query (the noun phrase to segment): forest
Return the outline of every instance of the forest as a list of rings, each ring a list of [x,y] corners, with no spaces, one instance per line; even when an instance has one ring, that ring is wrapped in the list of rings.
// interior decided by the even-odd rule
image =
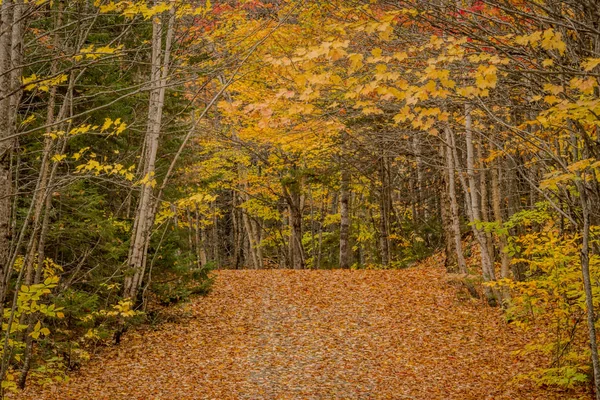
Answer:
[[[424,380],[419,391],[397,397],[376,386],[355,393],[293,390],[268,367],[251,378],[273,387],[257,397],[234,396],[219,386],[214,393],[145,394],[138,398],[557,398],[600,399],[600,359],[598,346],[600,288],[600,0],[0,0],[0,397],[17,398],[30,390],[58,390],[72,378],[100,367],[102,354],[129,346],[141,332],[178,328],[170,313],[193,313],[195,329],[241,335],[224,321],[212,326],[212,318],[243,318],[251,326],[257,303],[273,304],[276,295],[286,299],[289,309],[311,311],[319,301],[337,318],[381,312],[380,320],[392,321],[376,346],[385,354],[400,345],[392,339],[413,325],[403,306],[414,305],[415,331],[455,329],[485,315],[486,350],[502,352],[501,388],[520,387],[523,392],[486,397],[492,389],[436,396]],[[283,317],[268,307],[260,311],[265,325],[252,328],[291,354],[317,350],[293,341],[294,334],[263,333],[279,329]],[[368,367],[385,379],[400,379],[396,369]],[[265,356],[248,355],[250,366],[262,365]],[[418,309],[447,306],[444,316]],[[519,354],[519,368],[509,366],[509,354]],[[83,392],[50,398],[89,398]],[[235,340],[247,343],[259,340],[248,334]],[[348,338],[358,349],[368,339]],[[427,306],[428,290],[440,299]],[[114,391],[105,398],[129,398]],[[201,348],[197,357],[212,358]]]

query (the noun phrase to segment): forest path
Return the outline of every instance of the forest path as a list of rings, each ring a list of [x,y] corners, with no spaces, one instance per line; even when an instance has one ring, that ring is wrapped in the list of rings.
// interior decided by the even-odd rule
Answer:
[[[305,271],[272,270],[252,271],[219,271],[213,293],[188,305],[193,317],[184,323],[163,325],[159,330],[127,334],[122,344],[107,351],[73,375],[71,382],[34,393],[32,389],[19,397],[35,399],[374,399],[551,399],[561,397],[548,392],[507,383],[513,376],[531,366],[511,354],[526,341],[525,337],[503,322],[500,310],[487,307],[476,301],[459,301],[455,290],[446,283],[442,269],[416,268],[397,271]]]

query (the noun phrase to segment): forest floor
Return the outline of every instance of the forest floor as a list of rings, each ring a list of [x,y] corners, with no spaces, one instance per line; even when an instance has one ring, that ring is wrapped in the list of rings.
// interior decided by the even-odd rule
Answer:
[[[442,268],[414,268],[394,271],[293,271],[284,270],[219,271],[213,291],[208,296],[196,299],[186,306],[191,316],[182,322],[162,324],[159,329],[128,333],[120,346],[108,348],[72,376],[70,382],[41,389],[32,388],[18,396],[24,399],[371,399],[566,399],[565,394],[546,391],[514,380],[516,376],[541,362],[513,355],[528,340],[526,335],[504,322],[500,310],[485,306],[480,300],[460,299],[455,288],[449,285]]]

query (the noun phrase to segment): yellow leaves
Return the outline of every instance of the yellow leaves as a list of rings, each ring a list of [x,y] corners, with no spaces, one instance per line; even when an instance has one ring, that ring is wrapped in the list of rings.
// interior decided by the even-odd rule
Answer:
[[[392,39],[392,35],[394,31],[393,23],[396,13],[389,13],[379,21],[370,22],[364,25],[355,28],[358,33],[363,31],[368,34],[372,34],[377,32],[379,39],[383,41],[388,41]]]
[[[555,174],[548,174],[545,179],[542,180],[539,185],[540,189],[545,189],[556,190],[558,189],[558,185],[563,184],[568,182],[572,182],[572,180],[576,178],[576,174],[559,174],[553,173]]]
[[[554,95],[557,95],[563,92],[563,86],[561,85],[555,85],[548,83],[547,83],[543,85],[544,92],[545,91]]]
[[[465,87],[457,88],[456,91],[457,94],[466,98],[473,98],[479,96],[480,96],[484,97],[489,95],[489,93],[488,89],[483,89],[483,90],[477,87],[471,86],[467,86]]]
[[[570,88],[579,90],[584,94],[592,94],[595,88],[598,84],[597,80],[591,76],[587,78],[574,78],[569,82]]]
[[[383,52],[381,48],[377,47],[371,50],[371,56],[366,59],[367,63],[374,64],[382,62],[388,63],[387,62],[391,61],[392,57],[387,56],[383,56]]]
[[[94,328],[90,328],[84,335],[83,337],[84,339],[93,340],[97,340],[101,338],[99,330]]]
[[[519,45],[526,46],[530,44],[533,46],[537,45],[540,39],[541,39],[542,33],[541,31],[536,31],[529,35],[517,36],[515,37],[514,42]]]
[[[109,129],[113,122],[110,118],[106,118],[104,123],[101,128],[101,132],[103,132]]]
[[[70,130],[69,133],[69,135],[73,135],[84,134],[88,132],[92,129],[95,128],[90,124],[85,124],[87,125],[83,125]]]
[[[379,34],[379,38],[384,41],[389,41],[392,39],[392,35],[394,31],[394,28],[389,23],[385,22],[378,27]]]
[[[551,94],[543,97],[545,104],[553,105],[558,103],[562,100],[556,96],[562,92],[563,94],[564,89],[562,85],[554,85],[549,83],[545,83],[542,89],[546,92]],[[542,96],[533,96],[532,101],[536,101],[542,98]]]
[[[180,200],[177,203],[177,207],[181,208],[185,208],[190,206],[203,205],[209,205],[218,199],[217,195],[206,193],[195,193],[193,195]]]
[[[140,13],[144,16],[144,18],[148,19],[153,16],[164,13],[165,12],[170,10],[172,6],[169,2],[164,2],[156,5],[150,8],[144,8],[140,9]]]
[[[153,188],[156,186],[156,179],[154,179],[154,172],[150,172],[137,182],[136,181],[136,185],[149,186]]]
[[[545,67],[553,66],[554,65],[554,61],[551,59],[546,59],[542,62],[542,66]]]
[[[376,67],[376,75],[385,73],[387,70],[387,65],[385,64],[378,64]]]
[[[91,159],[87,163],[82,165],[78,165],[75,170],[77,172],[90,171],[94,171],[96,176],[97,175],[101,174],[100,173],[104,171],[104,167],[96,160]]]
[[[568,170],[572,172],[579,172],[584,170],[591,166],[595,159],[590,158],[588,159],[581,160],[572,164],[567,167]]]
[[[133,309],[133,302],[129,299],[124,300],[121,300],[110,309],[104,309],[87,314],[79,318],[83,322],[90,322],[98,318],[106,319],[107,318],[120,319],[120,320],[133,317],[142,313]],[[83,336],[87,339],[98,339],[101,337],[97,334],[100,332],[96,329],[91,329]],[[112,285],[106,285],[109,287]]]
[[[331,84],[339,86],[341,86],[343,85],[343,81],[341,77],[339,75],[335,74],[331,74],[329,78]],[[292,96],[293,98],[293,95]]]
[[[362,54],[354,53],[356,54],[351,54],[348,58],[350,61],[350,67],[348,73],[351,74],[356,71],[360,69],[364,65],[363,62],[364,57]]]
[[[344,49],[340,48],[333,48],[329,51],[328,58],[332,61],[337,61],[341,59],[347,55],[347,53]]]
[[[20,124],[22,127],[28,125],[36,120],[36,118],[35,114],[30,114],[28,117],[23,120]]]
[[[24,90],[30,91],[34,89],[36,86],[37,85],[30,83],[33,82],[38,81],[38,78],[36,74],[32,74],[31,76],[25,78],[25,76],[22,80],[22,82],[24,86]]]
[[[407,59],[408,58],[408,54],[405,52],[395,52],[392,57],[399,62],[401,62]]]
[[[54,140],[65,135],[65,131],[59,130],[61,131],[52,131],[48,133],[44,134],[44,136],[49,137]]]
[[[94,60],[99,59],[104,56],[112,55],[119,51],[123,48],[123,44],[116,47],[104,46],[100,47],[96,47],[92,44],[80,50],[79,54],[75,55],[74,58],[76,61],[80,61],[84,59],[89,59]]]
[[[293,105],[289,107],[288,112],[289,115],[308,115],[313,113],[315,109],[314,105],[305,103],[294,103]]]
[[[432,48],[436,49],[440,49],[444,41],[443,39],[435,35],[432,35],[430,38],[429,44]]]
[[[388,72],[388,68],[386,64],[378,64],[375,69],[375,74],[374,76],[377,81],[393,81],[397,80],[400,76],[400,74],[396,72]]]
[[[312,87],[308,87],[300,94],[299,99],[299,100],[304,101],[309,101],[320,98],[320,93],[318,90],[314,90]]]
[[[543,189],[557,190],[560,185],[572,184],[575,180],[580,179],[578,174],[591,168],[596,168],[600,167],[600,162],[597,162],[596,159],[588,158],[573,163],[567,166],[567,172],[556,171],[546,174],[540,184],[540,188]]]
[[[365,115],[380,115],[384,114],[384,111],[376,107],[372,106],[373,107],[366,107],[362,109],[362,113]]]
[[[483,60],[485,60],[489,59],[490,56],[488,54],[484,53],[479,53],[481,54],[474,54],[469,56],[468,59],[471,63],[477,63]]]
[[[480,65],[477,69],[475,73],[476,84],[477,88],[482,90],[490,88],[495,88],[497,83],[497,66],[493,65],[484,66],[486,65]]]
[[[123,132],[127,128],[127,124],[126,123],[121,121],[121,118],[118,118],[113,121],[111,118],[105,118],[105,120],[103,124],[100,129],[100,132],[104,132],[108,131],[112,126],[113,130],[113,132],[108,136],[114,135],[118,135]]]
[[[118,304],[114,305],[113,308],[117,312],[119,316],[126,317],[130,317],[134,316],[139,313],[132,309],[133,303],[131,300],[120,300]]]
[[[123,122],[117,123],[118,119],[116,120],[114,124],[115,129],[114,132],[115,135],[118,135],[125,131],[127,127],[127,124]]]
[[[77,161],[78,160],[79,160],[84,153],[90,149],[90,147],[85,147],[81,149],[72,156],[73,159]]]
[[[399,113],[395,115],[393,119],[396,124],[398,124],[402,122],[404,122],[415,117],[415,116],[411,111],[410,107],[406,106],[401,109]]]
[[[315,85],[325,85],[330,83],[330,74],[328,73],[324,73],[322,74],[308,74],[306,79],[308,83]]]
[[[75,166],[75,173],[84,173],[89,172],[96,176],[103,174],[107,174],[108,176],[115,175],[120,176],[128,181],[134,181],[135,175],[131,172],[135,169],[135,165],[131,165],[129,168],[125,168],[123,165],[118,163],[114,164],[102,164],[94,159],[96,154],[92,153],[89,160],[86,163]],[[72,155],[73,160],[79,160],[86,151],[89,150],[89,146]],[[156,183],[155,181],[150,183],[151,185]]]
[[[232,116],[236,114],[239,110],[239,109],[243,102],[239,101],[230,102],[228,101],[220,101],[217,105],[219,110],[228,116]]]
[[[41,335],[45,336],[50,334],[50,330],[48,328],[44,327],[41,326],[41,322],[39,320],[34,327],[32,333],[31,331],[30,336],[34,339],[38,339]]]
[[[436,117],[440,116],[446,113],[442,113],[439,107],[433,107],[429,108],[425,107],[415,107],[415,112],[416,112],[420,115],[426,117],[434,116]],[[446,117],[447,119],[447,114]]]
[[[599,64],[600,66],[600,58],[589,58],[584,61],[583,61],[581,65],[585,72],[590,72],[595,69]]]
[[[418,15],[419,15],[419,11],[417,9],[413,8],[403,8],[399,10],[400,13],[404,15],[408,15],[414,17]]]
[[[108,4],[100,5],[100,0],[96,0],[95,3],[101,13],[119,13],[125,17],[132,18],[137,15],[141,15],[146,19],[147,19],[170,10],[173,6],[172,2],[168,1],[162,2],[150,7],[141,2],[125,1],[115,2],[111,0]],[[210,4],[208,1],[206,9],[210,9]],[[187,13],[194,14],[191,10]]]
[[[380,99],[383,100],[391,100],[395,99],[402,100],[405,98],[404,93],[394,87],[384,86],[378,86],[376,90],[377,94],[380,95]]]
[[[38,77],[35,73],[30,76],[22,79],[23,86],[25,91],[29,91],[38,90],[48,92],[51,87],[57,86],[67,81],[68,77],[66,74],[61,74],[54,77],[48,78],[44,78]]]
[[[323,56],[332,61],[336,61],[345,57],[347,53],[344,49],[349,46],[349,41],[333,41],[335,42],[326,41],[318,45],[307,48],[299,48],[295,53],[301,57],[297,61],[313,60]]]
[[[539,46],[543,49],[549,51],[555,50],[559,52],[559,54],[564,55],[566,48],[566,43],[563,41],[561,33],[550,28],[544,31],[537,31],[532,33],[532,34],[515,37],[514,42],[519,45],[524,46],[530,45],[533,47]]]
[[[560,32],[556,32],[550,28],[543,32],[543,39],[541,43],[541,47],[546,50],[557,50],[562,55],[564,54],[566,49],[566,45],[562,39],[562,36]]]
[[[456,86],[456,82],[450,78],[450,71],[446,69],[437,69],[436,65],[432,63],[425,69],[424,74],[419,81],[426,81],[427,79],[436,80],[440,82],[443,87],[452,89]],[[441,92],[433,90],[428,90],[433,94],[437,93],[438,97],[441,93]],[[439,97],[444,97],[443,95]]]
[[[558,97],[549,95],[544,97],[544,102],[550,105],[553,105],[558,103],[561,101]]]
[[[68,157],[64,154],[56,154],[50,159],[54,162],[60,162]]]
[[[468,57],[468,60],[472,63],[482,63],[484,62],[488,64],[497,65],[505,65],[510,63],[510,59],[506,58],[502,58],[496,55],[484,52],[476,54],[473,54]]]

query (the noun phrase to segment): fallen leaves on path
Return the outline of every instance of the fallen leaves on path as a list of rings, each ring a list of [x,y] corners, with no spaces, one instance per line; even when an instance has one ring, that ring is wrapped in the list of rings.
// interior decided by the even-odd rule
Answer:
[[[342,399],[564,399],[564,395],[510,381],[518,374],[532,368],[538,361],[519,358],[512,353],[523,345],[528,338],[503,321],[500,310],[487,307],[479,302],[459,300],[454,289],[446,284],[443,270],[430,267],[395,271],[293,271],[285,270],[219,271],[214,290],[209,296],[197,299],[189,306],[194,318],[181,324],[165,324],[160,330],[127,335],[120,346],[112,348],[74,374],[70,382],[38,391],[33,388],[18,397],[25,399]]]

